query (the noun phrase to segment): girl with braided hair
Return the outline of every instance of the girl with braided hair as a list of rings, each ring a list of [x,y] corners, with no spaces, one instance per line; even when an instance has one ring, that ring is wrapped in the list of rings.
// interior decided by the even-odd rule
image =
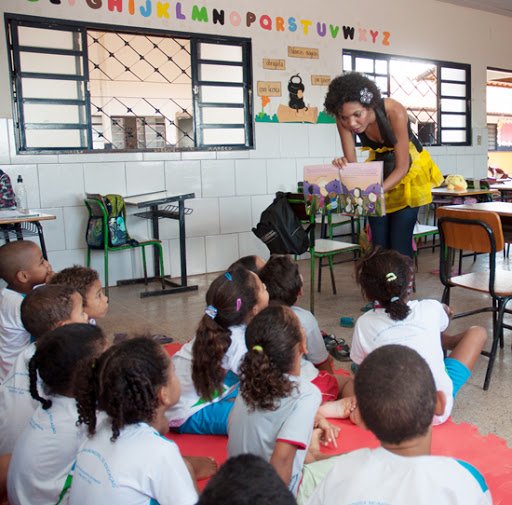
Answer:
[[[240,266],[236,266],[213,280],[206,294],[206,308],[200,322],[194,338],[186,344],[174,355],[173,360],[182,389],[182,393],[179,402],[167,411],[170,427],[182,433],[209,434],[226,434],[229,414],[238,391],[238,371],[241,360],[246,353],[245,334],[246,326],[254,316],[268,305],[268,294],[265,286],[256,274]]]
[[[228,457],[249,453],[257,455],[270,462],[289,489],[296,495],[301,484],[304,463],[325,458],[316,447],[320,441],[334,444],[339,431],[317,413],[323,398],[319,389],[301,375],[301,358],[307,351],[306,338],[300,322],[290,307],[282,305],[271,305],[256,316],[247,327],[246,336],[247,352],[240,366],[240,393],[237,398],[229,420],[228,441]],[[320,428],[315,433],[313,438],[314,428]]]
[[[93,360],[103,352],[107,344],[107,339],[99,327],[87,324],[74,323],[57,328],[38,338],[36,352],[29,362],[30,392],[33,398],[41,404],[34,413],[28,424],[16,442],[10,463],[7,482],[9,503],[13,505],[45,505],[58,502],[65,493],[67,477],[81,444],[86,438],[86,431],[76,425],[78,415],[74,391],[76,379],[81,367],[91,367]],[[44,383],[44,394],[40,389],[38,375]]]
[[[86,425],[89,437],[78,452],[69,501],[70,505],[114,505],[159,503],[163,505],[194,505],[198,496],[190,471],[175,444],[163,436],[168,432],[168,424],[164,412],[179,400],[180,386],[169,357],[161,345],[150,338],[138,337],[114,345],[99,358],[94,366],[84,371],[78,384],[77,397],[80,424]],[[98,422],[97,411],[105,415]]]
[[[455,397],[459,389],[469,378],[475,363],[487,339],[487,333],[484,327],[473,326],[461,333],[452,336],[446,333],[452,310],[436,300],[408,300],[408,289],[411,273],[411,259],[395,251],[383,249],[377,246],[363,257],[356,265],[356,281],[360,285],[364,297],[373,304],[373,309],[361,316],[356,323],[352,342],[351,357],[355,369],[375,349],[388,344],[405,345],[417,351],[429,365],[436,383],[436,389],[443,392],[446,398],[445,413],[434,416],[434,424],[440,424],[447,420],[450,415]],[[449,356],[444,359],[444,351],[449,351]]]

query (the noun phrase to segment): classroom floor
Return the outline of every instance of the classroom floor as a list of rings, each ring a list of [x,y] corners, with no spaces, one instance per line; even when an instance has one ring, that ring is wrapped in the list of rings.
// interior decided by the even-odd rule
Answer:
[[[207,274],[189,277],[189,283],[199,285],[199,291],[141,299],[138,294],[145,286],[110,287],[110,309],[106,319],[97,322],[109,333],[148,334],[163,334],[174,337],[175,341],[185,341],[191,337],[203,312],[205,292],[209,284],[218,274]],[[505,439],[512,448],[512,365],[511,332],[505,329],[505,347],[498,352],[489,389],[486,393],[482,388],[488,359],[482,356],[477,363],[473,375],[457,396],[452,415],[455,422],[469,422],[477,426],[483,434],[493,433]],[[327,267],[324,272],[322,293],[316,295],[316,316],[322,329],[343,337],[350,343],[352,334],[351,330],[339,326],[340,316],[350,316],[356,318],[361,314],[360,309],[364,304],[360,291],[355,282],[353,262],[335,264],[335,273],[338,295],[332,295]],[[434,255],[429,248],[421,251],[416,281],[417,293],[412,297],[441,299],[442,287],[437,274],[432,272],[438,268],[439,248]],[[452,291],[452,307],[456,312],[484,305],[487,301],[484,295],[456,289]],[[491,314],[481,314],[452,322],[454,333],[472,324],[484,325],[491,334]],[[472,258],[464,258],[463,272],[487,267],[483,255],[474,264]],[[306,284],[309,278],[309,260],[298,262]],[[307,309],[309,305],[309,283],[305,287],[305,295],[298,303]],[[500,256],[501,268],[511,269],[512,260],[503,260]],[[338,362],[339,367],[348,368],[348,362]],[[492,341],[489,337],[488,348]]]

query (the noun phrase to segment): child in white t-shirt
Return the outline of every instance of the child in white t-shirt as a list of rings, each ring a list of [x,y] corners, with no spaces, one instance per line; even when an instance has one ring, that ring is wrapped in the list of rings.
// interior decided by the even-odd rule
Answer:
[[[58,284],[71,286],[79,292],[83,299],[84,309],[88,316],[90,324],[96,324],[96,320],[105,317],[108,311],[108,298],[104,293],[98,272],[96,270],[78,265],[66,268],[54,275],[50,281],[50,284]]]
[[[66,479],[75,459],[80,445],[86,438],[86,431],[77,425],[78,414],[75,397],[75,379],[86,369],[91,368],[94,359],[103,352],[107,344],[107,339],[99,327],[83,323],[63,326],[51,331],[38,340],[36,351],[29,364],[30,386],[31,396],[41,404],[35,412],[16,443],[11,459],[8,475],[8,497],[10,505],[45,505],[58,502],[65,485]],[[43,397],[38,387],[38,374],[44,383],[44,393],[48,398]]]
[[[170,427],[182,433],[209,434],[226,434],[229,414],[233,406],[233,402],[238,390],[238,371],[240,362],[247,350],[245,342],[245,329],[250,320],[260,311],[268,305],[268,294],[265,286],[256,274],[239,266],[214,279],[206,294],[206,308],[198,327],[195,337],[181,348],[173,357],[176,373],[181,384],[182,392],[179,401],[166,412]]]
[[[30,360],[36,351],[37,341],[49,331],[61,326],[72,323],[87,323],[87,316],[83,310],[82,298],[78,292],[68,286],[46,284],[38,287],[31,291],[24,299],[21,306],[21,317],[23,324],[31,334],[35,341],[27,346],[17,357],[11,370],[0,388],[0,499],[5,491],[7,470],[12,451],[18,438],[30,419],[39,404],[30,394],[30,386],[28,366]]]
[[[262,281],[267,287],[269,294],[270,301],[289,305],[298,318],[305,332],[308,352],[303,358],[301,365],[301,376],[309,380],[321,391],[323,403],[319,412],[326,417],[339,418],[346,418],[355,409],[355,401],[353,393],[353,380],[349,377],[342,375],[335,376],[331,359],[326,348],[317,320],[311,312],[296,305],[297,300],[303,293],[303,279],[299,272],[297,263],[291,260],[290,256],[282,255],[272,255],[259,274]]]
[[[356,278],[366,298],[374,304],[374,308],[363,315],[356,322],[352,344],[351,359],[358,366],[370,352],[383,345],[390,344],[406,345],[417,351],[428,363],[433,373],[437,388],[446,394],[446,410],[434,418],[434,424],[439,424],[447,420],[453,407],[453,401],[460,387],[467,381],[487,339],[487,331],[482,327],[474,326],[457,335],[449,335],[445,332],[449,323],[449,309],[436,300],[408,301],[408,289],[411,273],[410,259],[395,251],[377,247],[361,259],[356,266]],[[448,358],[444,358],[443,349],[451,352]]]
[[[22,240],[4,244],[0,248],[0,277],[7,283],[7,287],[0,289],[0,385],[5,379],[18,355],[30,342],[30,333],[26,330],[21,321],[20,308],[24,296],[36,286],[47,282],[53,273],[51,266],[43,256],[40,248],[34,242]]]
[[[359,368],[355,378],[355,390],[361,417],[365,425],[380,441],[381,447],[374,449],[361,449],[332,458],[327,472],[323,472],[323,462],[308,464],[309,480],[312,485],[311,475],[315,476],[317,485],[307,502],[306,488],[302,486],[299,502],[311,505],[347,505],[372,503],[402,505],[491,505],[492,499],[485,480],[478,470],[469,463],[448,457],[430,455],[433,413],[442,414],[446,397],[442,391],[437,391],[433,375],[427,362],[413,349],[400,345],[383,345],[368,355]]]
[[[148,338],[140,337],[124,341],[113,346],[100,357],[95,365],[81,376],[77,398],[80,423],[87,425],[90,436],[79,450],[75,465],[69,501],[70,505],[145,505],[152,503],[171,505],[195,505],[198,496],[191,474],[176,445],[162,436],[168,432],[168,423],[164,412],[178,400],[180,393],[180,385],[173,369],[172,362],[160,344]],[[97,410],[104,412],[109,416],[98,423]]]
[[[240,366],[240,393],[236,400],[229,420],[228,441],[228,453],[230,457],[245,453],[255,454],[270,462],[290,490],[296,495],[301,481],[302,471],[315,426],[320,427],[324,432],[324,443],[335,442],[338,431],[317,413],[321,400],[321,392],[301,375],[301,357],[307,352],[306,339],[298,319],[291,309],[283,305],[271,305],[255,317],[247,327],[246,334],[247,352]],[[322,455],[309,451],[309,461],[313,461]]]

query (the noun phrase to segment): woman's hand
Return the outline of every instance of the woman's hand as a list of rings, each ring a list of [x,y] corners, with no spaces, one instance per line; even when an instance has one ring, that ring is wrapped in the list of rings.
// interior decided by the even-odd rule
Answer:
[[[341,169],[345,168],[346,166],[349,162],[346,157],[337,157],[332,160],[332,164],[338,168]]]

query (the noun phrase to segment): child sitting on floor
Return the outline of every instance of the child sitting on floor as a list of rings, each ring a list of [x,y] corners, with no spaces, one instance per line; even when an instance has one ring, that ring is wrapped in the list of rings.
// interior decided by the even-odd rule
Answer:
[[[79,293],[69,286],[53,285],[44,285],[32,290],[24,299],[21,306],[21,318],[24,326],[36,341],[24,349],[18,356],[8,376],[0,388],[0,496],[5,487],[6,472],[11,453],[17,440],[39,403],[31,397],[28,367],[29,362],[36,350],[37,342],[45,333],[60,326],[72,323],[87,323],[87,315],[83,312],[82,299]]]
[[[236,399],[229,421],[228,440],[228,453],[230,457],[245,453],[255,454],[270,462],[289,489],[296,495],[301,481],[302,470],[307,454],[310,462],[323,455],[308,450],[312,437],[314,427],[319,427],[323,432],[324,443],[334,443],[339,431],[317,413],[321,400],[320,391],[301,375],[301,357],[307,352],[306,339],[298,319],[290,308],[282,305],[272,305],[256,316],[247,327],[246,334],[247,353],[243,359],[240,368],[240,393]]]
[[[303,282],[296,263],[291,260],[289,256],[279,255],[273,255],[268,261],[260,273],[260,277],[267,287],[270,301],[284,304],[290,307],[298,318],[305,332],[307,344],[307,352],[301,363],[301,375],[320,389],[323,402],[331,402],[322,406],[320,413],[327,417],[333,417],[342,418],[347,417],[355,405],[353,398],[353,386],[351,378],[342,375],[334,377],[331,359],[326,349],[322,335],[315,316],[309,311],[295,305],[298,298],[302,293]],[[344,396],[344,401],[335,403],[331,401]]]
[[[179,400],[180,385],[173,368],[172,362],[160,344],[148,338],[138,337],[114,345],[99,358],[95,366],[85,371],[80,380],[80,388],[77,393],[79,421],[87,426],[90,437],[78,452],[69,501],[70,505],[123,505],[129,503],[157,503],[171,505],[194,505],[197,501],[197,493],[191,474],[176,445],[162,436],[168,432],[168,423],[164,412]],[[98,422],[97,409],[106,413],[108,417]]]
[[[22,324],[20,313],[20,307],[24,297],[28,293],[36,286],[47,282],[52,274],[51,265],[45,260],[39,247],[31,241],[22,240],[7,243],[0,247],[0,277],[7,283],[7,287],[0,289],[0,385],[5,379],[18,355],[30,342],[30,334]]]
[[[262,458],[251,454],[243,454],[227,460],[207,484],[196,505],[296,505],[295,498],[271,465]]]
[[[449,335],[444,333],[449,323],[449,309],[436,300],[408,301],[408,288],[411,272],[410,259],[393,250],[387,250],[377,247],[362,258],[356,266],[356,278],[365,297],[374,304],[374,308],[363,315],[356,322],[352,344],[351,359],[358,366],[371,351],[385,344],[399,344],[408,346],[417,351],[428,363],[433,373],[437,389],[443,391],[446,397],[446,407],[444,412],[436,415],[434,419],[434,426],[447,420],[450,415],[455,397],[460,388],[469,378],[474,365],[487,339],[487,332],[483,327],[473,326],[458,335]],[[451,351],[448,358],[444,358],[443,349]]]
[[[29,363],[30,389],[32,397],[40,404],[17,441],[11,459],[8,475],[8,496],[10,505],[45,505],[59,502],[65,492],[65,482],[81,444],[86,438],[86,431],[77,425],[78,415],[74,391],[76,379],[84,369],[92,368],[93,360],[103,352],[107,345],[107,340],[99,327],[87,324],[70,324],[46,333],[37,343],[37,348]],[[44,384],[44,391],[40,389],[38,374]]]
[[[195,337],[181,348],[173,357],[176,373],[181,384],[182,392],[179,400],[167,413],[170,426],[182,433],[211,434],[226,434],[229,414],[238,391],[238,370],[240,362],[247,351],[245,343],[245,329],[250,320],[268,304],[268,293],[264,285],[256,274],[242,267],[238,267],[221,275],[212,282],[206,294],[206,302],[207,306],[199,324]]]
[[[362,420],[380,441],[381,447],[374,449],[361,449],[331,459],[329,469],[310,497],[307,505],[339,505],[380,503],[427,505],[483,505],[492,503],[490,493],[482,475],[470,463],[443,456],[430,456],[433,414],[442,414],[446,397],[443,392],[437,391],[433,376],[428,364],[416,351],[402,345],[385,345],[370,353],[360,366],[355,378],[355,390]],[[323,463],[319,462],[308,467],[320,476]]]
[[[108,298],[104,293],[98,273],[96,270],[78,265],[72,267],[66,268],[54,275],[49,284],[56,284],[69,285],[79,292],[83,300],[84,310],[88,316],[90,324],[96,324],[96,319],[105,317],[108,311]]]

